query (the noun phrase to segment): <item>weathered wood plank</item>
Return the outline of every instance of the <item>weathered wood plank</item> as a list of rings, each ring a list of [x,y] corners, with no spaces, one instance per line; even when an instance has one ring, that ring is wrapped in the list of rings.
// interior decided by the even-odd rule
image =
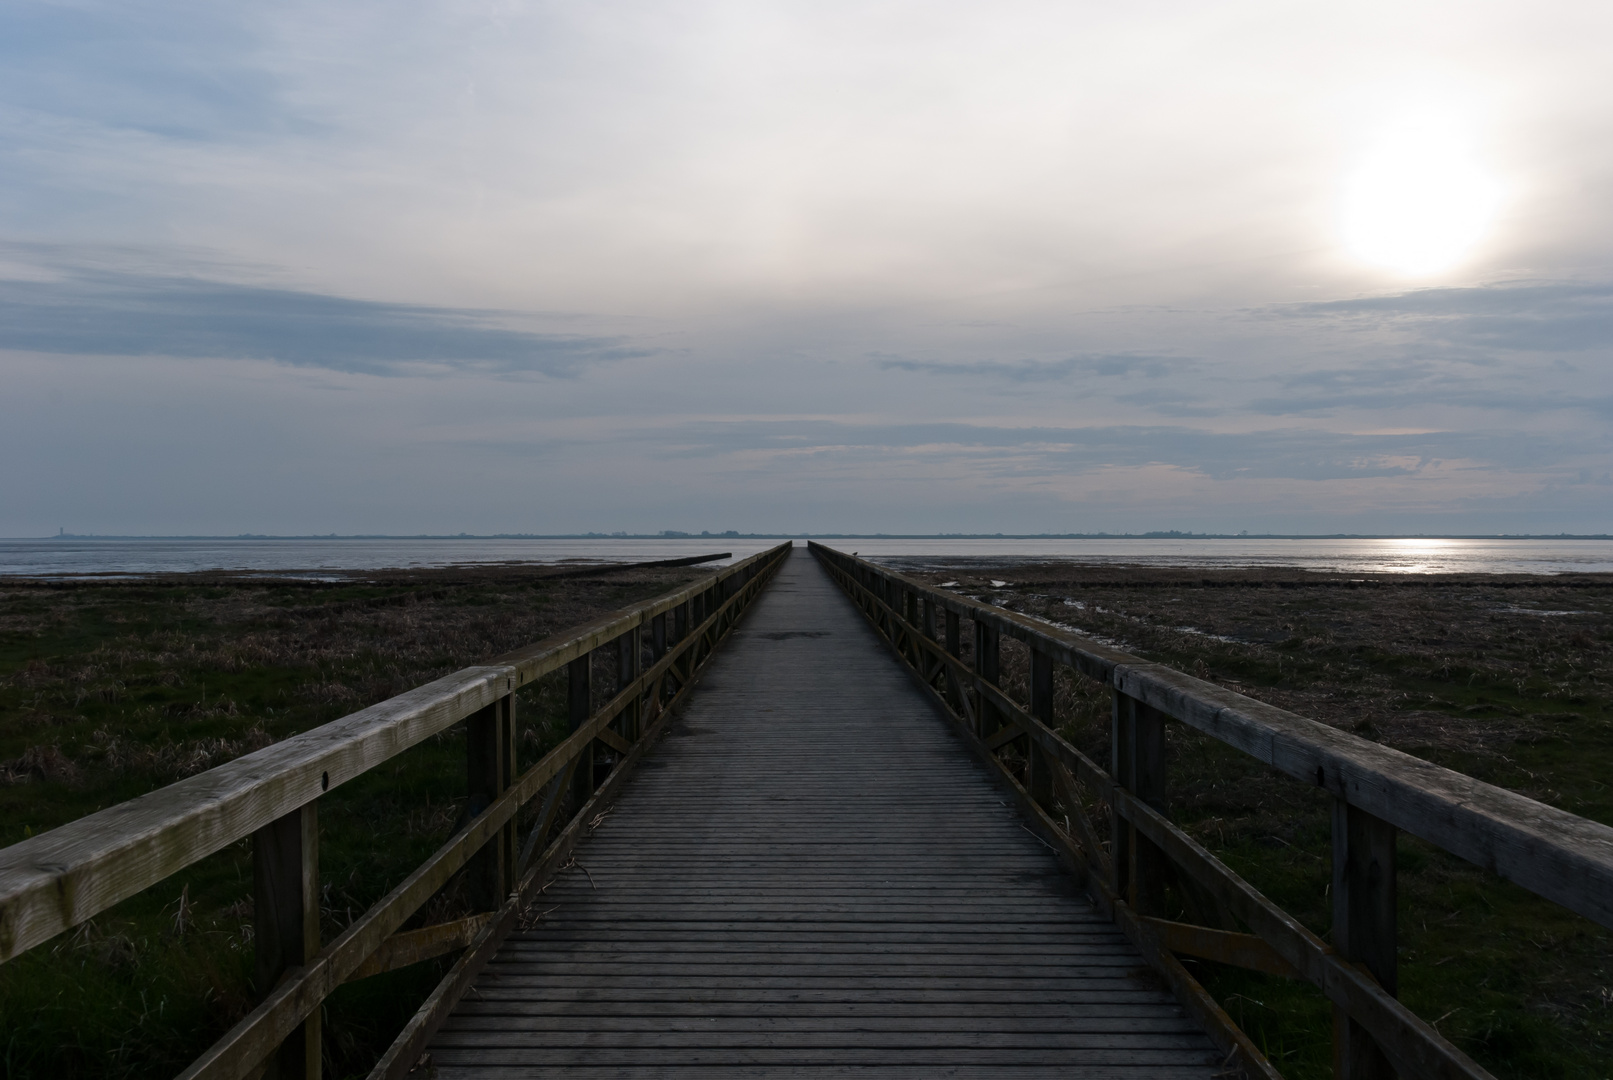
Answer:
[[[949,1068],[987,1050],[995,1063],[1057,1061],[1079,1076],[1083,1054],[1121,1055],[1110,1076],[1153,1077],[1179,1052],[1207,1080],[1223,1059],[1176,1001],[1142,978],[1138,952],[1080,896],[920,695],[810,558],[796,557],[702,677],[692,704],[577,856],[578,865],[545,888],[538,925],[510,937],[428,1049],[439,1069],[482,1047],[508,1056],[463,1058],[500,1071],[544,1063],[575,1072],[608,1062],[626,1070],[640,1050],[664,1070],[684,1059],[727,1072],[799,1051],[832,1071],[838,1062],[886,1062],[900,1046],[925,1046]],[[869,1023],[866,1010],[906,1009],[911,1020]],[[923,633],[912,634],[912,649],[942,648]],[[666,1014],[684,1017],[681,1026],[655,1022]]]

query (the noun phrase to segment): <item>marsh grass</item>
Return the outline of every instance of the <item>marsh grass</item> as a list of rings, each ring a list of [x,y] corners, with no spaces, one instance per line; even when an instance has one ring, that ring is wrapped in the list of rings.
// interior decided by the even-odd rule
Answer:
[[[591,579],[547,580],[527,572],[396,575],[391,581],[346,583],[189,581],[62,587],[0,586],[0,844],[8,844],[143,793],[699,576],[694,570],[636,570]],[[9,1078],[166,1077],[179,1071],[254,1005],[250,840],[234,844],[0,968],[0,1073]],[[320,799],[321,935],[327,942],[417,866],[461,824],[466,786],[463,725],[444,731]],[[439,960],[347,984],[324,1007],[326,1076],[364,1075],[440,977],[449,961]],[[563,671],[521,688],[517,708],[520,765],[532,765],[567,733]],[[454,881],[409,925],[451,918],[466,910]],[[614,656],[595,660],[596,701],[614,682]]]
[[[1288,571],[1199,572],[1044,564],[998,565],[916,573],[935,584],[956,579],[958,591],[1101,637],[1137,654],[1603,823],[1613,824],[1613,577],[1547,578],[1460,577],[1359,579]],[[1410,836],[1398,844],[1400,996],[1412,1009],[1499,1077],[1606,1080],[1613,1057],[1613,933]],[[1325,796],[1208,737],[1173,723],[1167,727],[1168,813],[1177,823],[1280,906],[1326,939],[1331,923],[1330,806]],[[1331,1006],[1310,985],[1191,961],[1195,974],[1291,1080],[1330,1076]],[[1055,681],[1055,716],[1062,734],[1107,769],[1110,750],[1110,695],[1105,687],[1061,669]],[[1002,685],[1019,701],[1028,701],[1029,650],[1005,638],[1001,651]],[[1191,899],[1172,887],[1168,916],[1192,919]],[[1108,836],[1108,820],[1097,814],[1098,835]]]

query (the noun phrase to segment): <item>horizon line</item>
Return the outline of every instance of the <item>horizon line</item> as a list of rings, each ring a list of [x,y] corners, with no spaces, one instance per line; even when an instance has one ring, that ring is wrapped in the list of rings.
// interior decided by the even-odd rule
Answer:
[[[61,532],[42,536],[0,538],[0,542],[74,540],[129,541],[171,541],[444,540],[848,540],[1166,540],[1199,539],[1263,540],[1611,540],[1613,534],[1537,533],[1227,533],[1160,530],[1136,532],[1040,533],[803,533],[767,532],[745,533],[734,531],[692,533],[674,529],[650,533],[617,532],[452,534],[387,534],[375,533],[353,534],[81,534]]]

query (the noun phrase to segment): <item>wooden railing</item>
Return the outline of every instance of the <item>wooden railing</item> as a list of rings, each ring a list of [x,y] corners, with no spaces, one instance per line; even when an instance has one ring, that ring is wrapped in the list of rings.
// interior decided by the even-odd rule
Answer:
[[[1276,1070],[1177,959],[1178,954],[1305,980],[1318,987],[1334,1006],[1334,1074],[1341,1079],[1480,1077],[1491,1075],[1397,1000],[1395,832],[1402,829],[1591,919],[1613,928],[1613,828],[1587,820],[1032,619],[923,584],[859,558],[813,543],[814,554],[970,740],[1072,870],[1247,1076],[1278,1078]],[[1332,796],[1332,942],[1331,946],[1256,890],[1165,817],[1164,723],[1177,720]],[[1053,731],[1054,665],[1064,665],[1112,688],[1112,763],[1105,770]],[[1022,641],[1030,650],[1029,703],[1014,702],[999,686],[1001,637]],[[1164,893],[1171,882],[1189,899],[1201,925],[1164,919]],[[1110,811],[1111,835],[1106,846],[1083,807],[1080,789]],[[972,665],[962,661],[961,621],[973,624]],[[1025,769],[1010,767],[998,755],[1012,745]]]
[[[488,662],[461,671],[203,773],[0,850],[0,961],[8,960],[236,841],[252,836],[254,856],[254,938],[261,1003],[180,1075],[186,1078],[319,1077],[321,1056],[320,1005],[342,983],[456,951],[462,954],[372,1072],[373,1078],[402,1076],[417,1061],[427,1040],[591,821],[604,807],[719,643],[789,553],[786,543],[719,571],[710,578]],[[321,795],[463,720],[467,727],[470,820],[408,877],[330,942],[320,942],[317,808]],[[568,669],[570,737],[526,771],[516,775],[515,691],[560,668]],[[399,933],[400,927],[462,869],[475,913],[457,921]],[[595,708],[591,689],[592,655],[602,648],[615,654],[619,675],[615,697]],[[517,832],[522,809],[536,809],[524,839]]]

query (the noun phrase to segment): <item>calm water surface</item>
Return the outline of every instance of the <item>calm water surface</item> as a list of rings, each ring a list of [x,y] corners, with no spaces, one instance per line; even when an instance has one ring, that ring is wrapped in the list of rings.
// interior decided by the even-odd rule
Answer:
[[[205,570],[328,572],[391,568],[427,568],[464,564],[557,563],[569,560],[633,562],[677,558],[726,551],[738,560],[774,545],[776,540],[708,537],[681,539],[280,539],[0,540],[0,575],[123,574],[166,573]],[[1213,568],[1271,566],[1363,573],[1424,573],[1447,572],[1539,573],[1613,572],[1613,540],[1549,540],[1119,539],[1077,540],[827,540],[831,546],[889,563],[920,565],[979,560],[1070,559],[1080,562]]]
[[[1327,571],[1374,573],[1518,573],[1541,574],[1613,572],[1613,540],[1252,539],[1104,539],[1057,541],[848,541],[837,545],[881,561],[917,565],[947,563],[949,559],[993,557],[1025,560],[1047,557],[1093,563],[1212,568],[1275,566]]]

